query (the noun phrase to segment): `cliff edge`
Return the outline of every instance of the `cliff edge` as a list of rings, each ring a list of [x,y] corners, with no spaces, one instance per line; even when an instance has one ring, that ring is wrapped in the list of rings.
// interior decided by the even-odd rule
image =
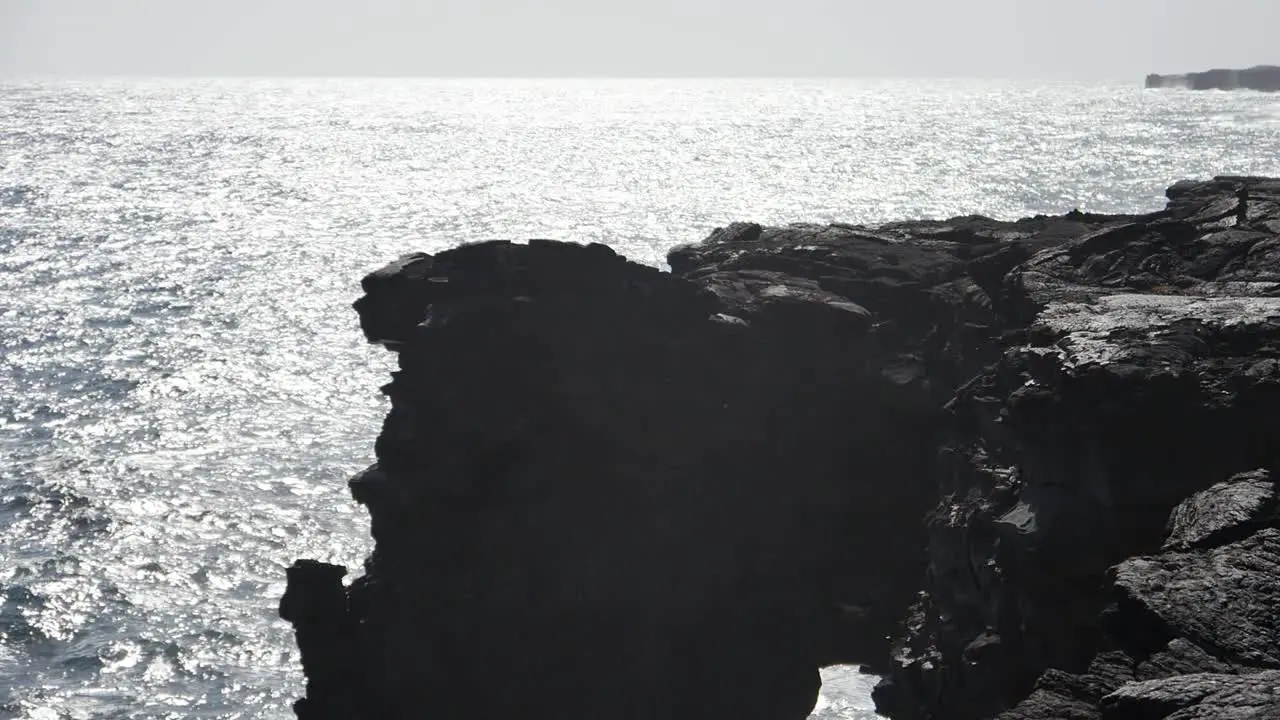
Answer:
[[[353,493],[369,510],[376,546],[361,575],[344,588],[345,568],[301,560],[292,567],[280,614],[295,625],[309,686],[294,709],[301,720],[512,717],[805,719],[814,704],[821,665],[857,661],[884,674],[876,702],[892,718],[1272,717],[1280,712],[1280,544],[1274,472],[1280,457],[1280,266],[1280,180],[1226,177],[1170,187],[1167,209],[1142,216],[1067,215],[1000,222],[979,216],[878,226],[733,224],[669,255],[670,273],[631,263],[604,246],[539,241],[467,245],[434,255],[412,254],[368,276],[357,308],[365,335],[396,353],[398,367],[383,390],[392,404],[375,448],[377,462],[350,482]]]

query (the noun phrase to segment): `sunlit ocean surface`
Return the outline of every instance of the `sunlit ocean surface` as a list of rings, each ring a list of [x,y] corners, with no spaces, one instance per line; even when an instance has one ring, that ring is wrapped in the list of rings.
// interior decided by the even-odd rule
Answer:
[[[666,249],[733,220],[869,222],[981,212],[1003,218],[1067,210],[1130,211],[1158,208],[1164,186],[1181,177],[1229,173],[1280,174],[1280,95],[1142,91],[1139,87],[956,81],[114,81],[0,84],[0,718],[285,718],[302,685],[290,628],[275,616],[287,565],[300,556],[358,565],[370,546],[365,515],[349,498],[344,480],[369,462],[385,406],[377,391],[392,366],[392,355],[364,344],[351,308],[361,275],[401,253],[490,238],[547,237],[608,243],[633,258],[660,266]],[[870,677],[840,668],[829,672],[817,718],[871,718]]]

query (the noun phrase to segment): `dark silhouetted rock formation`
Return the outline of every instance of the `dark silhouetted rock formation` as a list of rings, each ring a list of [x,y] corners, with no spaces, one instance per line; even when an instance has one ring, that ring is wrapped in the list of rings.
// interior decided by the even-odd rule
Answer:
[[[1213,504],[1213,497],[1238,498],[1256,487],[1226,491],[1175,511],[1184,499],[1237,473],[1276,466],[1280,458],[1280,424],[1272,419],[1280,396],[1280,238],[1276,237],[1280,183],[1227,180],[1173,186],[1167,212],[1124,223],[1040,253],[1006,277],[1003,289],[1008,302],[1031,321],[1027,344],[1006,349],[999,361],[965,385],[948,405],[955,429],[945,448],[941,503],[931,516],[929,590],[911,614],[895,668],[878,691],[878,702],[896,718],[987,718],[1027,694],[1043,671],[1085,674],[1089,680],[1046,674],[1029,711],[1007,717],[1089,717],[1045,707],[1045,694],[1073,698],[1119,687],[1106,668],[1136,666],[1177,638],[1216,661],[1224,659],[1220,641],[1140,612],[1124,586],[1134,575],[1108,576],[1109,569],[1131,556],[1161,553],[1171,512],[1175,514],[1170,546],[1194,546],[1193,536],[1233,538],[1243,516],[1247,502],[1231,512]],[[1210,595],[1223,597],[1222,613],[1254,601],[1252,590],[1209,576],[1199,595],[1173,584],[1148,586],[1162,604],[1201,606]],[[1155,558],[1170,568],[1204,564],[1204,553],[1245,551],[1229,547]],[[1242,213],[1235,188],[1250,186]],[[1280,591],[1280,577],[1256,578]],[[1245,596],[1225,600],[1236,589]]]
[[[1274,476],[1280,450],[1280,180],[1221,178],[1172,186],[1166,210],[1143,216],[1066,215],[1001,222],[979,217],[867,227],[734,224],[669,255],[670,273],[630,263],[607,248],[542,241],[469,245],[435,255],[411,255],[367,277],[357,308],[367,337],[396,351],[400,365],[383,391],[392,401],[372,466],[350,483],[369,510],[376,546],[363,575],[342,591],[339,567],[299,562],[280,612],[297,628],[309,695],[295,707],[301,719],[706,718],[801,720],[813,706],[822,664],[859,661],[887,675],[875,694],[882,711],[898,719],[1273,717],[1280,656],[1280,537]]]
[[[1280,91],[1280,66],[1263,65],[1244,69],[1215,69],[1203,72],[1172,75],[1149,74],[1144,83],[1147,88],[1184,88],[1196,90],[1239,90]]]

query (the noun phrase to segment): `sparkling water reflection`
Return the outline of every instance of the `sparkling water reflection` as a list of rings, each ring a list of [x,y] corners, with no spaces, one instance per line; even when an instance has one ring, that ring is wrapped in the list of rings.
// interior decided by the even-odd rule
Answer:
[[[289,627],[274,617],[286,565],[303,555],[357,566],[369,547],[365,517],[349,498],[343,480],[369,460],[384,408],[376,391],[392,365],[387,354],[363,344],[350,308],[361,275],[407,249],[437,250],[461,241],[539,236],[609,243],[635,259],[661,265],[666,249],[729,221],[872,221],[981,212],[1003,217],[1068,210],[1125,211],[1156,206],[1170,179],[1223,172],[1280,174],[1280,97],[1249,93],[1146,92],[1132,87],[955,82],[749,81],[115,81],[0,84],[0,680],[0,718],[285,718],[302,685]],[[819,718],[869,717],[868,677],[832,670]]]

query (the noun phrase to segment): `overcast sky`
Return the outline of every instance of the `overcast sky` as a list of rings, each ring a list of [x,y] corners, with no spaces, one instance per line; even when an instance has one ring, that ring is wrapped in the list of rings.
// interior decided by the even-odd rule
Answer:
[[[1139,80],[1145,74],[1280,62],[1280,0],[630,0],[29,0],[0,0],[0,75],[183,75],[622,76],[722,76],[1022,77]]]

